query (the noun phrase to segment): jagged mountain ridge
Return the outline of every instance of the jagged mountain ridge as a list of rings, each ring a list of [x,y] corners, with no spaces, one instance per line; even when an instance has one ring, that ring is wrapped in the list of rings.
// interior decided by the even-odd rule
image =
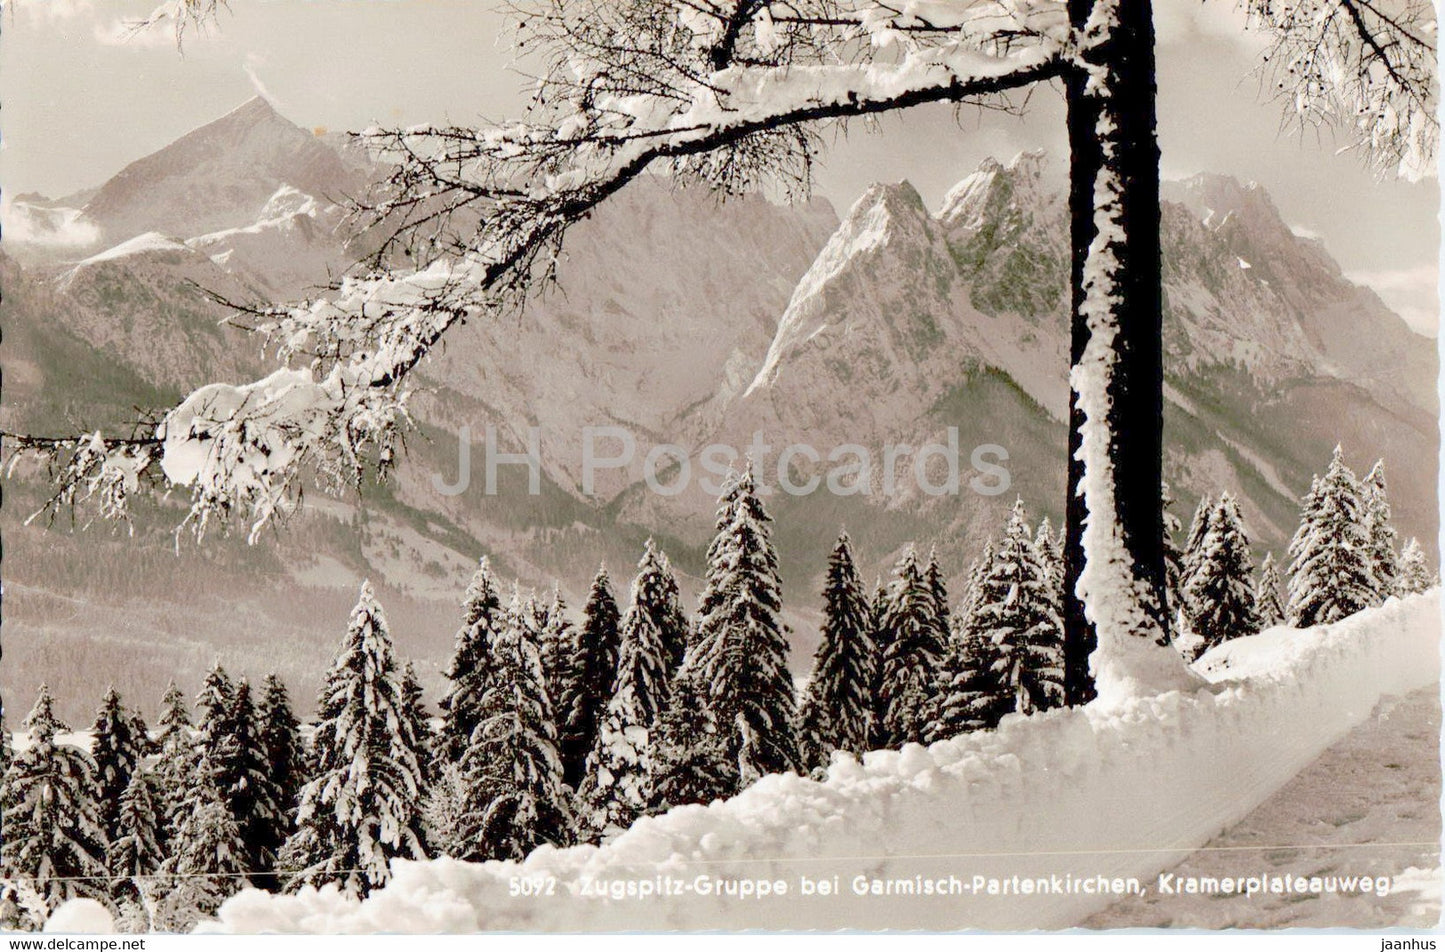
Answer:
[[[953,189],[934,213],[907,183],[875,186],[841,219],[823,202],[787,209],[753,198],[718,206],[711,197],[649,179],[634,184],[568,237],[559,288],[534,302],[520,319],[469,325],[423,371],[428,390],[417,403],[422,430],[398,479],[384,493],[304,518],[305,547],[274,537],[278,557],[252,569],[258,591],[285,581],[338,592],[368,573],[418,600],[415,619],[446,613],[467,561],[486,551],[530,586],[561,576],[576,605],[597,560],[606,559],[621,579],[646,534],[658,535],[684,571],[697,573],[712,519],[710,495],[698,489],[666,499],[641,488],[640,459],[656,443],[745,445],[756,430],[776,449],[789,442],[920,445],[956,425],[964,455],[979,441],[1007,446],[1015,484],[1005,496],[926,497],[904,475],[895,497],[772,496],[798,648],[810,648],[812,592],[832,535],[846,522],[869,569],[884,572],[906,540],[937,546],[949,574],[960,575],[1016,493],[1057,521],[1062,502],[1067,360],[1067,242],[1062,198],[1042,186],[1042,155],[1028,154],[1011,163],[988,162]],[[1419,384],[1434,351],[1366,291],[1346,282],[1320,246],[1294,236],[1256,191],[1221,176],[1169,186],[1165,211],[1169,472],[1184,517],[1199,493],[1227,487],[1243,494],[1257,546],[1278,552],[1292,527],[1296,494],[1341,438],[1357,464],[1386,454],[1404,532],[1434,538],[1434,404]],[[325,141],[272,133],[277,117],[254,108],[233,112],[283,144],[264,182],[228,208],[218,230],[166,234],[167,200],[153,218],[111,216],[140,231],[85,259],[18,275],[35,293],[6,298],[7,351],[25,347],[25,399],[4,407],[5,421],[92,422],[107,407],[103,385],[61,401],[54,385],[87,360],[114,375],[119,415],[214,379],[241,379],[267,366],[256,343],[215,325],[224,312],[197,295],[194,283],[245,300],[298,294],[344,264],[349,254],[327,183],[305,182]],[[483,496],[480,454],[474,457],[473,492],[443,498],[430,477],[455,471],[455,431],[469,424],[478,443],[487,422],[503,429],[503,450],[520,449],[527,426],[542,427],[545,476],[542,497]],[[581,493],[581,428],[620,425],[639,441],[633,467],[603,473],[595,498]],[[1347,319],[1372,321],[1372,360],[1356,361],[1339,337]],[[79,573],[90,557],[82,540],[35,536],[28,528],[18,545],[70,547]],[[178,194],[191,194],[191,171],[163,149],[176,176]],[[160,520],[146,546],[171,546]]]

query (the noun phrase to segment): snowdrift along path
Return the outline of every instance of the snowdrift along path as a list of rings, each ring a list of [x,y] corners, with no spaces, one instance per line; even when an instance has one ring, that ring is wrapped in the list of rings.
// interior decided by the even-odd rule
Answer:
[[[934,744],[835,760],[825,782],[771,775],[734,799],[645,819],[605,846],[539,850],[523,863],[398,862],[393,883],[358,904],[329,889],[279,897],[249,890],[230,900],[206,931],[465,932],[485,930],[868,929],[1048,928],[1072,924],[1118,899],[1095,891],[1096,877],[1139,877],[1143,884],[1243,817],[1369,715],[1381,698],[1425,687],[1439,679],[1439,592],[1432,591],[1311,630],[1276,629],[1220,647],[1196,666],[1215,683],[1193,694],[1171,693],[1107,708],[1095,705],[1005,720],[998,730]],[[1049,877],[1045,889],[1080,887],[1064,894],[994,895],[972,891],[976,877],[1015,877]],[[718,894],[739,881],[780,883],[784,893],[758,899]],[[855,895],[852,882],[859,876],[914,888],[913,895]],[[924,882],[952,876],[971,889],[960,895],[925,894]],[[802,879],[833,883],[835,895],[806,894]],[[633,892],[616,900],[582,895],[589,886]],[[638,896],[648,888],[673,895]]]
[[[1169,871],[1174,884],[1188,877],[1229,877],[1246,867],[1251,875],[1371,878],[1376,885],[1315,894],[1196,895],[1155,892],[1125,899],[1079,923],[1085,928],[1290,928],[1423,929],[1438,926],[1441,918],[1441,765],[1440,761],[1441,707],[1439,685],[1432,685],[1405,696],[1385,698],[1365,722],[1336,743],[1245,818]],[[1379,896],[1379,879],[1389,884],[1388,895]]]

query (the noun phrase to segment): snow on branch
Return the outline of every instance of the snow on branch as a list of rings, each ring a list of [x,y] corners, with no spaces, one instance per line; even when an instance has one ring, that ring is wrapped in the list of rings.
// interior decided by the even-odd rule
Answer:
[[[98,434],[59,439],[12,438],[12,448],[49,460],[62,485],[51,507],[98,499],[104,516],[120,516],[142,478],[191,491],[189,522],[200,532],[212,521],[240,515],[251,521],[251,536],[300,497],[304,476],[313,472],[326,488],[358,483],[366,472],[390,465],[406,410],[408,375],[453,326],[515,308],[554,275],[566,229],[652,166],[727,196],[773,182],[791,193],[806,193],[821,126],[931,102],[987,104],[1008,91],[1062,76],[1069,63],[1070,30],[1065,9],[1055,0],[911,0],[890,5],[869,0],[544,0],[517,7],[519,53],[542,65],[530,111],[523,122],[480,129],[432,126],[363,132],[360,137],[388,164],[389,174],[358,211],[360,223],[382,237],[373,259],[318,300],[245,312],[245,325],[267,337],[290,367],[247,385],[212,384],[195,391],[135,440],[108,439]],[[180,0],[167,6],[180,18],[211,15],[217,2]]]
[[[1244,0],[1250,24],[1273,38],[1264,63],[1278,95],[1286,101],[1287,114],[1303,125],[1330,125],[1348,132],[1376,168],[1412,180],[1433,174],[1438,137],[1436,54],[1437,20],[1432,0]]]
[[[136,34],[155,29],[167,29],[173,33],[177,49],[182,50],[186,33],[204,31],[205,27],[221,11],[230,7],[229,0],[164,0],[147,17],[128,24],[131,33]]]

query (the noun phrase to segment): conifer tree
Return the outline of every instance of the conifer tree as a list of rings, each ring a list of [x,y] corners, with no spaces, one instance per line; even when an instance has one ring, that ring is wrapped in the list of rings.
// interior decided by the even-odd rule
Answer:
[[[620,635],[620,613],[611,589],[608,573],[603,565],[594,578],[584,610],[583,625],[578,633],[566,698],[558,720],[560,727],[560,747],[564,782],[576,791],[585,777],[587,757],[596,743],[601,721],[610,700],[617,669]]]
[[[6,878],[29,879],[50,910],[70,898],[104,898],[108,890],[108,875],[105,864],[105,834],[95,794],[94,765],[88,754],[74,746],[58,742],[57,735],[70,729],[54,715],[53,701],[47,687],[42,684],[36,703],[23,724],[29,735],[29,746],[14,756],[6,785],[9,811],[4,817],[3,864]]]
[[[1050,520],[1045,516],[1040,522],[1034,538],[1034,551],[1036,559],[1045,572],[1045,576],[1049,583],[1048,589],[1050,599],[1055,605],[1057,611],[1061,613],[1063,604],[1064,564],[1061,540],[1054,533]],[[1166,516],[1166,523],[1170,517]]]
[[[649,539],[632,586],[630,604],[622,623],[618,665],[610,701],[588,760],[578,799],[584,806],[583,826],[594,835],[625,829],[646,811],[650,801],[657,725],[670,697],[673,676],[672,657],[677,644],[669,638],[668,626],[676,620],[675,587],[669,591],[670,576]]]
[[[869,749],[885,749],[889,742],[886,725],[888,701],[883,682],[883,657],[893,639],[893,632],[889,624],[889,601],[887,588],[880,577],[876,577],[872,595],[869,601],[869,623],[873,646],[873,654],[869,666],[872,673],[872,682],[869,694],[870,713],[869,720]]]
[[[781,622],[781,587],[770,527],[771,519],[758,496],[750,467],[730,478],[718,505],[717,532],[709,548],[706,576],[697,619],[696,657],[690,662],[698,687],[707,691],[709,715],[723,737],[730,763],[736,766],[735,790],[743,789],[765,774],[795,770],[799,765],[794,725],[795,705],[792,679],[787,667],[788,642]]]
[[[1248,538],[1238,506],[1232,495],[1225,491],[1215,506],[1197,556],[1197,563],[1188,583],[1186,601],[1190,607],[1189,628],[1200,640],[1200,653],[1232,639],[1255,634],[1259,629],[1252,583],[1254,573]]]
[[[163,842],[167,842],[178,823],[183,798],[194,764],[197,748],[191,717],[183,694],[172,680],[163,698],[156,742],[159,754],[156,769],[156,778],[160,791],[161,830]]]
[[[180,821],[172,840],[171,854],[164,867],[165,872],[171,874],[157,912],[158,925],[166,931],[188,931],[199,919],[212,916],[224,900],[247,884],[247,850],[240,830],[217,782],[218,769],[204,749],[196,760]]]
[[[440,702],[443,719],[440,742],[443,757],[452,762],[459,762],[466,750],[479,720],[480,703],[494,675],[493,645],[503,626],[503,610],[496,580],[487,557],[483,557],[468,586],[463,603],[463,623],[456,636],[454,653],[444,675],[451,684]]]
[[[1417,539],[1412,537],[1405,544],[1400,555],[1396,580],[1396,594],[1403,596],[1424,592],[1438,584],[1438,579],[1431,571],[1424,551]]]
[[[1200,498],[1193,516],[1181,559],[1180,590],[1182,594],[1186,592],[1190,578],[1197,567],[1204,538],[1209,528],[1210,520],[1215,507],[1213,502],[1207,494]],[[1181,603],[1180,607],[1188,611],[1187,607]]]
[[[429,785],[423,804],[423,819],[426,833],[425,840],[431,855],[458,858],[465,855],[466,849],[461,837],[462,823],[470,807],[471,789],[461,763],[442,762],[438,768],[435,778]]]
[[[440,764],[430,755],[436,745],[436,739],[426,706],[424,692],[414,664],[409,660],[402,669],[400,687],[402,699],[402,709],[410,724],[412,733],[416,738],[419,750],[427,752],[422,761],[423,775],[429,785],[435,777]]]
[[[1267,553],[1261,565],[1260,576],[1255,592],[1254,605],[1256,620],[1261,630],[1267,628],[1284,624],[1287,618],[1281,595],[1282,586],[1280,574],[1272,553]]]
[[[233,705],[235,686],[218,660],[204,679],[202,689],[196,699],[198,715],[198,743],[215,762],[231,728],[228,718]]]
[[[563,846],[570,841],[573,829],[568,790],[564,786],[554,717],[547,695],[539,648],[521,614],[520,599],[514,599],[494,648],[496,675],[482,700],[479,725],[461,762],[468,789],[468,806],[458,823],[456,846],[459,858],[470,860],[521,859],[544,842]]]
[[[1001,655],[989,635],[978,624],[960,624],[958,643],[950,652],[945,670],[945,684],[938,714],[929,727],[926,743],[980,730],[990,730],[996,727],[1003,716],[1014,709],[1015,699],[997,670]]]
[[[675,674],[683,665],[687,650],[692,642],[692,627],[682,606],[680,591],[673,566],[667,556],[649,538],[643,559],[655,562],[655,566],[649,565],[648,571],[653,572],[659,577],[660,593],[656,601],[662,606],[658,615],[658,623],[662,631],[664,642],[668,647],[668,661],[671,672]]]
[[[105,844],[113,843],[118,836],[121,800],[142,758],[141,739],[136,736],[134,719],[123,706],[117,692],[111,686],[104,696],[92,727],[91,757],[95,768],[95,798],[99,806]]]
[[[730,763],[726,739],[710,717],[706,692],[696,685],[686,666],[674,682],[670,700],[659,721],[657,742],[654,748],[653,774],[648,812],[659,813],[686,804],[704,804],[726,797],[736,789],[736,761]]]
[[[244,864],[258,885],[267,882],[276,865],[277,852],[289,834],[289,818],[271,776],[271,767],[249,683],[244,677],[234,686],[231,706],[227,716],[228,731],[212,764],[216,787],[231,813],[245,848]]]
[[[286,835],[272,847],[276,855],[294,829],[294,815],[297,807],[299,792],[306,779],[306,759],[298,720],[293,711],[287,687],[274,672],[265,677],[261,701],[258,708],[261,743],[270,771],[269,775],[275,800],[287,822],[279,828]]]
[[[142,877],[152,877],[159,871],[166,856],[161,831],[164,820],[151,772],[144,767],[133,771],[119,802],[116,833],[108,851],[108,866],[111,876],[118,880],[136,880]]]
[[[1291,561],[1287,611],[1292,627],[1307,627],[1335,622],[1373,604],[1376,584],[1371,556],[1369,530],[1356,476],[1344,463],[1341,447],[1336,447],[1325,476],[1316,478],[1303,504],[1300,525],[1288,548]]]
[[[576,648],[576,632],[567,614],[567,607],[560,589],[560,583],[554,583],[552,597],[546,609],[546,623],[542,629],[540,650],[549,698],[554,712],[561,714],[570,691],[574,652]]]
[[[888,746],[897,747],[909,742],[921,742],[926,738],[929,726],[937,717],[940,685],[947,647],[938,629],[934,597],[918,565],[915,551],[910,546],[899,561],[889,593],[887,624],[891,637],[882,659],[882,691],[887,700],[883,724]]]
[[[1007,595],[1007,589],[999,587],[1000,583],[993,573],[999,550],[998,544],[991,537],[986,541],[979,557],[971,567],[966,585],[967,594],[961,614],[961,620],[964,627],[977,627],[979,613],[985,606],[999,604]]]
[[[952,624],[951,610],[947,586],[937,560],[936,549],[930,551],[928,562],[924,574],[924,579],[932,600],[935,619],[935,628],[941,642],[946,646],[950,640]]]
[[[1375,605],[1380,603],[1395,593],[1395,583],[1398,571],[1397,534],[1391,523],[1391,511],[1388,497],[1383,459],[1376,462],[1362,482],[1361,489],[1369,543],[1370,560],[1375,582]]]
[[[287,888],[336,882],[347,895],[363,896],[388,882],[392,858],[424,858],[421,810],[424,786],[420,747],[407,718],[386,620],[368,581],[363,584],[343,643],[331,666],[318,699],[314,740],[316,775],[302,788],[295,832],[283,850],[283,867],[294,872]]]
[[[1037,560],[1022,501],[1017,501],[1009,515],[994,561],[981,585],[982,597],[973,621],[973,635],[990,637],[998,654],[992,668],[1013,698],[1013,709],[1025,714],[1046,710],[1063,704],[1063,660],[1062,623],[1050,597],[1045,569]]]
[[[799,714],[798,739],[803,766],[810,769],[825,766],[832,751],[841,750],[861,755],[869,749],[874,653],[871,629],[871,608],[865,596],[855,564],[847,532],[841,533],[830,556],[823,596],[824,607],[821,638]],[[938,588],[932,590],[937,613],[942,581],[937,579]],[[936,579],[936,563],[930,566]],[[946,594],[942,606],[946,612]]]

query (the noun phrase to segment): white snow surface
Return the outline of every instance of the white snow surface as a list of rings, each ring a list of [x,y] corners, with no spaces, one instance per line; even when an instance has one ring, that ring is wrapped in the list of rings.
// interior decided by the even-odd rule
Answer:
[[[1196,665],[1211,683],[1202,689],[1005,719],[997,731],[854,758],[836,755],[825,781],[771,775],[733,799],[644,819],[603,846],[539,850],[522,863],[396,862],[393,882],[359,903],[330,888],[277,897],[251,889],[230,899],[202,932],[408,932],[788,928],[1046,928],[1070,925],[1114,900],[1095,895],[855,897],[852,877],[1064,875],[1147,878],[1175,864],[1258,805],[1369,715],[1381,698],[1425,687],[1439,679],[1440,593],[1434,590],[1310,630],[1275,629],[1216,648]],[[790,891],[781,897],[745,899],[698,896],[610,900],[574,894],[584,881],[653,880],[660,875],[695,884],[699,877],[783,880]],[[508,896],[518,876],[557,881],[554,897]],[[841,896],[800,896],[799,877],[823,878],[839,875]]]
[[[78,934],[114,934],[116,930],[115,923],[110,913],[102,903],[94,899],[84,898],[68,900],[61,905],[46,919],[43,931],[47,933]]]

